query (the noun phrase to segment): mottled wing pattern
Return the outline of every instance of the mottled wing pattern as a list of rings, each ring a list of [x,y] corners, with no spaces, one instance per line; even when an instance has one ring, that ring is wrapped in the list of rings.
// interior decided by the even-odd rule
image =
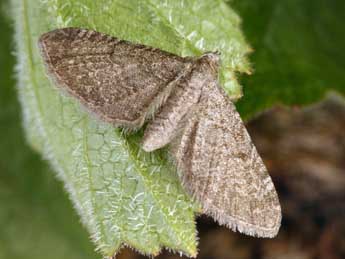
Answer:
[[[39,46],[46,65],[50,74],[58,86],[62,88],[75,97],[91,111],[104,120],[119,126],[126,126],[130,128],[140,127],[149,113],[153,112],[169,94],[174,83],[190,66],[191,60],[168,53],[161,50],[125,41],[94,31],[77,28],[65,28],[52,31],[42,35],[39,41]]]
[[[203,206],[204,212],[214,218],[221,224],[226,225],[235,231],[243,232],[250,235],[264,237],[272,237],[276,235],[279,229],[281,220],[281,211],[279,201],[272,181],[244,126],[242,121],[233,104],[226,96],[224,92],[215,84],[209,86],[209,91],[205,90],[194,116],[188,123],[182,136],[173,146],[173,153],[176,157],[177,165],[181,172],[183,184],[187,189]]]

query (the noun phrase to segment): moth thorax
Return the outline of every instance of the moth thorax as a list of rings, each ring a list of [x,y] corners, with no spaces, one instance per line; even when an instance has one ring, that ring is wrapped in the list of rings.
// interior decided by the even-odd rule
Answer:
[[[212,74],[214,78],[217,78],[220,64],[220,58],[219,53],[215,52],[210,52],[206,53],[200,57],[199,61],[201,64],[202,69],[205,71],[202,71],[207,73],[207,72]]]

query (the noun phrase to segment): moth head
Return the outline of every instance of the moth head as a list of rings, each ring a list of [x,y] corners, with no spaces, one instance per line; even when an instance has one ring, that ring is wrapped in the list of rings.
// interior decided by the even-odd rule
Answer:
[[[218,72],[220,64],[220,54],[217,50],[216,52],[207,52],[201,56],[200,60],[209,67],[210,67],[212,72],[216,75],[218,75]]]

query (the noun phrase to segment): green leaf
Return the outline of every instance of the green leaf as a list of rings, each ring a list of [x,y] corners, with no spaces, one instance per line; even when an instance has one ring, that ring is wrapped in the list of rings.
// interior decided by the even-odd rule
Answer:
[[[328,1],[318,0],[282,0],[278,1],[272,0],[235,0],[230,2],[239,13],[243,20],[243,28],[245,33],[254,49],[254,53],[251,57],[255,71],[253,75],[244,77],[242,82],[245,87],[245,97],[238,102],[237,106],[243,116],[249,118],[254,114],[278,104],[293,105],[303,105],[312,103],[319,100],[331,90],[345,95],[345,54],[344,50],[345,42],[344,24],[345,2],[341,0],[332,0]]]
[[[12,32],[9,21],[4,19],[4,16],[0,14],[0,29],[1,33],[0,50],[0,140],[0,251],[0,259],[10,258],[15,259],[85,259],[98,258],[94,252],[87,235],[81,224],[60,184],[56,181],[48,167],[32,149],[26,145],[21,125],[20,110],[16,95],[15,83],[13,75],[14,58],[12,54],[13,48],[11,44]]]
[[[131,246],[143,253],[155,255],[159,252],[162,246],[185,253],[190,256],[196,256],[196,232],[194,218],[194,213],[200,211],[200,206],[192,202],[181,186],[175,170],[166,157],[166,152],[144,153],[139,146],[140,133],[130,137],[123,136],[120,130],[96,120],[82,110],[75,100],[61,95],[48,80],[37,47],[37,39],[43,33],[56,28],[71,26],[89,28],[125,39],[157,47],[181,55],[198,55],[206,51],[218,50],[222,52],[223,66],[221,71],[224,86],[233,97],[241,97],[241,89],[234,76],[236,71],[249,73],[249,67],[245,55],[249,50],[239,29],[239,19],[235,13],[221,1],[187,1],[81,0],[12,0],[16,25],[16,42],[18,46],[18,58],[19,94],[23,109],[25,129],[30,143],[50,161],[65,185],[77,211],[100,251],[106,256],[112,256],[124,244]]]

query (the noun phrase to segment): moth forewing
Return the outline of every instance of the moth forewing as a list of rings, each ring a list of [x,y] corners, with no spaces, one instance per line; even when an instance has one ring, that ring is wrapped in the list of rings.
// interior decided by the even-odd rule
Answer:
[[[103,120],[118,126],[133,128],[141,127],[146,118],[156,110],[171,92],[170,86],[174,86],[173,82],[191,67],[191,59],[183,58],[161,50],[121,40],[99,32],[76,28],[65,28],[55,30],[42,35],[39,40],[39,46],[48,72],[55,84],[77,99],[89,110]]]
[[[233,104],[227,97],[225,93],[217,84],[213,83],[204,88],[197,111],[187,125],[179,141],[174,143],[174,155],[185,187],[202,205],[205,213],[211,216],[221,224],[227,226],[233,230],[260,237],[274,237],[280,228],[281,212],[278,198],[271,179],[246,130],[242,121]]]

